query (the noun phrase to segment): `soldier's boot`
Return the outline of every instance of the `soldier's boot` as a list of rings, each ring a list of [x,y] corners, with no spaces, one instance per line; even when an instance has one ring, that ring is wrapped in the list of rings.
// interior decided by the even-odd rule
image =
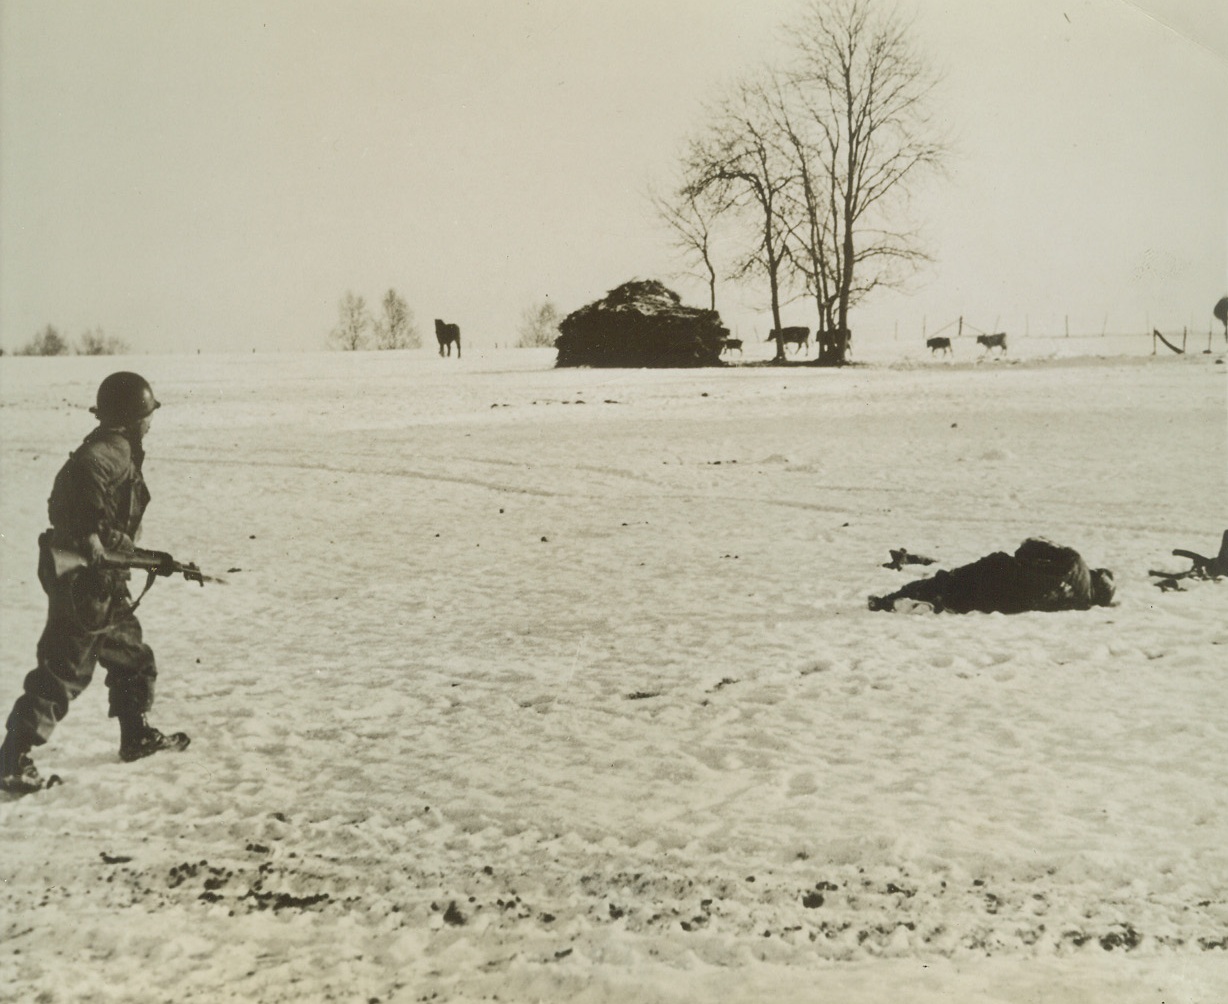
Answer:
[[[120,718],[121,738],[119,754],[122,761],[131,762],[147,757],[161,751],[179,751],[187,748],[191,739],[183,732],[165,734],[147,723],[144,714]]]
[[[17,732],[9,731],[0,747],[0,790],[11,794],[22,795],[29,794],[60,783],[60,779],[56,774],[46,778],[42,777],[29,755],[32,745],[29,738]]]

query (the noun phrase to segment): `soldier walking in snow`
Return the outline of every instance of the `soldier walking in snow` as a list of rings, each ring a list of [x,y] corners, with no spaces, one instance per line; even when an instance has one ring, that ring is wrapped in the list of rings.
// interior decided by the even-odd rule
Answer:
[[[48,596],[48,620],[37,646],[37,666],[25,677],[24,690],[11,709],[0,754],[0,789],[22,795],[58,782],[57,777],[42,778],[29,755],[32,748],[45,743],[71,703],[90,683],[97,663],[106,669],[110,716],[120,720],[120,758],[128,763],[162,750],[186,748],[189,740],[183,732],[167,736],[146,722],[153,701],[156,672],[154,653],[144,641],[128,587],[130,572],[107,559],[133,551],[150,495],[142,476],[143,441],[158,403],[148,382],[136,373],[118,372],[101,381],[93,411],[99,423],[56,475],[48,505],[51,528],[40,536],[39,581]],[[81,567],[58,576],[53,549],[78,555]]]

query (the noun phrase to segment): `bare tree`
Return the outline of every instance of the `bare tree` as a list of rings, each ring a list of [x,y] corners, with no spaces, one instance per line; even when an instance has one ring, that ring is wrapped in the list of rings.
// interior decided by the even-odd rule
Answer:
[[[692,142],[685,167],[689,193],[707,198],[724,212],[735,212],[747,219],[753,235],[747,252],[736,266],[732,277],[739,279],[756,272],[767,277],[774,331],[782,329],[780,312],[792,226],[784,214],[787,203],[786,193],[795,180],[793,166],[781,151],[773,110],[775,87],[769,74],[762,78],[740,82],[718,108],[712,125],[701,138]],[[784,342],[777,336],[777,359],[784,359]]]
[[[711,269],[712,222],[728,215],[750,225],[750,237],[730,277],[741,280],[754,273],[767,278],[774,330],[781,330],[780,305],[790,290],[802,285],[817,307],[821,363],[843,362],[848,351],[849,310],[878,287],[898,285],[926,256],[905,214],[909,183],[926,171],[940,166],[945,151],[925,108],[936,78],[913,48],[906,23],[894,12],[876,7],[877,0],[807,0],[798,19],[789,26],[790,60],[738,84],[712,112],[708,128],[691,144],[682,168],[687,182],[682,194],[703,202],[658,201],[658,212],[676,230],[677,244]],[[784,343],[777,337],[777,360],[784,358]]]
[[[558,326],[562,318],[558,309],[553,303],[549,300],[526,307],[522,314],[517,347],[522,348],[545,347],[553,347],[559,334]]]
[[[48,324],[40,331],[25,345],[17,350],[15,354],[29,356],[54,356],[70,354],[71,348],[68,342],[53,325]]]
[[[817,310],[819,338],[835,326],[832,313],[836,298],[832,293],[832,203],[830,199],[830,176],[808,132],[806,116],[799,115],[798,102],[788,88],[782,88],[777,77],[773,95],[772,107],[782,144],[795,169],[794,183],[786,192],[786,216],[794,222],[788,257],[791,268],[803,279],[807,293],[814,298]]]
[[[367,331],[372,322],[363,297],[348,290],[339,303],[339,323],[330,334],[330,341],[343,351],[356,351],[366,347],[367,341]]]
[[[789,144],[799,174],[811,180],[802,194],[809,226],[803,228],[811,267],[808,271],[820,308],[820,323],[847,339],[849,309],[876,287],[894,285],[928,256],[920,250],[915,233],[900,220],[908,183],[925,170],[938,167],[945,152],[925,108],[936,78],[911,44],[906,23],[896,14],[877,10],[873,0],[810,0],[790,33],[796,59],[789,73],[793,131]]]
[[[712,188],[706,191],[686,182],[668,197],[655,190],[649,190],[648,197],[658,216],[670,232],[673,246],[695,271],[685,273],[705,282],[709,290],[710,310],[716,310],[716,287],[718,276],[714,255],[714,223],[725,207],[711,199]]]
[[[107,336],[101,327],[97,327],[83,332],[79,339],[77,351],[79,355],[122,355],[130,352],[130,347],[123,340],[113,336]]]
[[[421,340],[414,323],[414,315],[404,299],[393,289],[389,289],[382,301],[383,315],[374,322],[376,348],[384,350],[392,349],[421,348]]]

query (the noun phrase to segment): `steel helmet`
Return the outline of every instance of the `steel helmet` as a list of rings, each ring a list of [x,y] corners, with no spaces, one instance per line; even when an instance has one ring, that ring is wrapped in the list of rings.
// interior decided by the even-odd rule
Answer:
[[[117,372],[106,377],[99,386],[95,406],[90,409],[100,420],[119,425],[128,425],[136,423],[152,414],[160,405],[153,393],[150,384],[138,374],[131,372]]]

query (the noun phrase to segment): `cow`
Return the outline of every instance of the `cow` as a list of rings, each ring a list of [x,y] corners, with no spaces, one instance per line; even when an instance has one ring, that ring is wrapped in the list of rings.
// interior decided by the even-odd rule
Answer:
[[[1007,337],[1005,333],[996,333],[994,334],[984,334],[978,335],[976,340],[978,344],[983,346],[986,354],[991,348],[996,348],[1000,350],[1000,354],[1005,354],[1007,347]]]
[[[953,355],[951,339],[948,337],[931,337],[926,340],[926,347],[931,350],[931,355],[940,350],[946,355]]]
[[[810,328],[803,326],[794,326],[778,329],[772,329],[767,340],[771,341],[779,339],[779,343],[783,352],[784,347],[790,344],[795,344],[799,351],[804,348],[808,353],[810,342]]]
[[[723,339],[720,350],[721,354],[735,349],[741,354],[743,351],[743,340],[729,337]]]
[[[456,348],[457,359],[461,358],[461,341],[459,325],[452,323],[446,323],[438,318],[434,320],[436,334],[439,345],[439,352],[440,356],[451,356],[451,347],[454,342]]]

